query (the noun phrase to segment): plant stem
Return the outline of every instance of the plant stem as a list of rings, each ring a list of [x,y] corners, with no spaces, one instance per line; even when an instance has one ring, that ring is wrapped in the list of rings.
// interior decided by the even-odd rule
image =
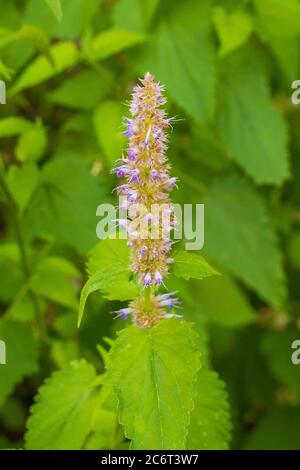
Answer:
[[[8,188],[5,180],[1,171],[0,172],[0,185],[12,210],[12,214],[15,233],[20,252],[21,267],[23,272],[23,275],[25,282],[29,280],[31,274],[27,257],[26,253],[25,244],[23,239],[21,227],[18,215],[18,208]],[[46,331],[45,326],[40,314],[40,310],[39,306],[38,299],[33,291],[29,288],[29,294],[34,309],[35,315],[36,323],[39,329],[40,334],[43,339],[46,339]]]

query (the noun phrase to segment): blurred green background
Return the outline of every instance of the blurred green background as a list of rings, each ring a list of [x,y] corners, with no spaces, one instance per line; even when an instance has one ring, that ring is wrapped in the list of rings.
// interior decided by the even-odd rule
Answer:
[[[109,301],[97,293],[90,297],[81,330],[76,327],[79,293],[86,279],[85,265],[89,251],[96,243],[97,205],[114,200],[111,192],[117,182],[110,172],[125,145],[121,125],[132,86],[148,70],[167,87],[168,113],[178,118],[170,138],[169,158],[180,183],[173,199],[181,203],[205,203],[205,245],[203,253],[223,276],[204,280],[176,283],[186,319],[194,322],[203,342],[204,355],[226,383],[229,394],[233,423],[232,449],[300,449],[300,367],[291,363],[291,341],[300,338],[300,161],[300,107],[291,103],[292,82],[300,78],[299,59],[300,3],[296,0],[60,0],[0,0],[0,75],[7,88],[6,105],[0,105],[1,184],[0,189],[0,339],[7,341],[9,364],[0,367],[0,448],[21,447],[29,410],[38,388],[45,378],[74,359],[87,358],[100,372],[104,367],[96,345],[106,346],[103,337],[113,337],[122,324],[109,313],[124,304]],[[108,439],[90,445],[109,448],[112,441]]]

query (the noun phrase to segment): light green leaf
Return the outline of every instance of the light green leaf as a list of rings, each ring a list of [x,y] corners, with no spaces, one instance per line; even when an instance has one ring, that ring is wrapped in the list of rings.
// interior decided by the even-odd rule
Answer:
[[[199,354],[197,350],[197,335],[191,328],[190,324],[182,320],[168,319],[150,329],[141,329],[135,326],[131,326],[121,331],[118,338],[114,344],[108,359],[108,371],[109,377],[119,401],[119,420],[125,427],[125,436],[132,440],[131,447],[135,449],[184,449],[190,413],[193,407],[194,384],[200,365]]]
[[[149,25],[157,7],[159,0],[121,0],[117,2],[114,8],[114,26],[117,28],[124,28],[128,30],[135,31],[145,31]]]
[[[60,87],[47,95],[49,100],[53,103],[74,109],[88,110],[94,108],[97,103],[106,95],[110,87],[112,81],[111,76],[107,73],[90,70],[85,70],[78,74],[64,81]]]
[[[47,146],[47,134],[45,129],[41,123],[38,122],[28,130],[23,133],[20,137],[16,149],[16,155],[19,161],[23,162],[30,161],[37,161],[42,158]]]
[[[215,7],[213,17],[215,26],[221,45],[219,52],[221,57],[240,47],[247,41],[253,29],[252,20],[249,14],[241,10],[236,10],[229,14],[223,7],[219,6]]]
[[[9,80],[11,79],[13,72],[13,70],[5,65],[3,61],[0,58],[0,77],[1,75],[4,79]]]
[[[110,293],[111,284],[121,280],[125,280],[128,275],[128,265],[125,269],[121,262],[115,262],[103,267],[94,273],[93,273],[84,286],[81,292],[79,308],[78,323],[78,327],[80,326],[84,312],[85,305],[88,297],[90,294],[96,291],[101,290],[105,291],[106,287]],[[121,291],[121,298],[123,294]],[[117,300],[123,300],[122,298]]]
[[[124,272],[128,271],[130,260],[130,255],[126,240],[118,239],[112,239],[108,238],[101,241],[90,251],[87,266],[87,270],[90,276],[96,273],[100,270],[106,266],[113,264],[121,264]]]
[[[110,168],[120,156],[125,145],[125,139],[122,130],[122,119],[124,115],[124,108],[118,103],[110,100],[102,103],[97,107],[93,116],[93,121],[96,134],[99,144],[103,150],[109,166]]]
[[[6,365],[1,365],[0,382],[0,406],[2,406],[10,393],[12,393],[16,385],[20,383],[24,378],[30,376],[38,371],[38,351],[37,342],[29,326],[17,322],[12,320],[6,320],[2,319],[0,322],[0,339],[5,342],[6,348]]]
[[[209,276],[216,275],[220,274],[212,267],[206,262],[204,258],[200,255],[193,254],[185,251],[179,251],[174,254],[174,263],[173,272],[177,277],[181,277],[187,280],[191,278],[202,279]]]
[[[206,121],[211,118],[214,110],[215,64],[215,55],[213,43],[211,39],[212,29],[212,21],[211,2],[207,0],[195,3],[194,1],[188,0],[175,5],[166,16],[162,18],[152,39],[142,55],[140,69],[144,72],[148,70],[154,74],[156,79],[162,82],[170,95],[186,112],[199,121]]]
[[[131,31],[120,29],[115,28],[102,32],[98,35],[90,40],[85,44],[85,50],[83,51],[87,58],[92,61],[96,61],[103,60],[126,49],[127,49],[143,42],[148,38],[145,35]]]
[[[103,289],[103,297],[111,301],[115,300],[124,301],[133,299],[137,297],[140,293],[140,289],[134,281],[130,281],[126,279],[115,279],[113,282],[107,285]]]
[[[48,50],[52,58],[52,63],[49,59],[42,55],[35,59],[24,71],[10,90],[10,97],[23,90],[37,85],[59,74],[65,70],[74,66],[77,62],[79,58],[79,53],[75,44],[70,41],[65,41],[54,45]]]
[[[253,0],[257,11],[260,24],[272,35],[279,38],[291,38],[297,36],[300,31],[300,5],[298,0]]]
[[[66,307],[72,308],[76,310],[78,304],[76,292],[76,288],[74,284],[75,279],[80,278],[80,273],[74,265],[66,259],[58,257],[52,256],[44,259],[36,268],[30,282],[30,286],[35,293],[53,301]]]
[[[218,127],[231,155],[239,164],[257,183],[280,184],[289,176],[286,125],[280,113],[271,103],[264,74],[258,65],[245,55],[238,54],[226,63],[226,70],[221,78],[222,87],[220,94],[219,112],[217,118]]]
[[[33,125],[33,123],[21,117],[8,117],[0,120],[0,137],[9,137],[19,135],[29,130]]]
[[[229,175],[216,183],[210,190],[204,200],[206,211],[205,227],[206,239],[204,252],[221,264],[230,272],[236,275],[252,288],[264,299],[272,305],[280,307],[285,299],[285,282],[281,259],[276,237],[271,227],[265,207],[261,199],[247,181],[235,175]]]
[[[27,206],[33,193],[37,186],[39,181],[39,171],[36,165],[32,163],[29,163],[19,167],[15,165],[11,165],[8,170],[6,177],[8,187],[10,192],[19,208],[21,213]]]
[[[187,441],[187,449],[206,450],[224,450],[228,449],[231,432],[230,416],[229,411],[228,399],[223,382],[219,379],[217,374],[209,370],[203,369],[199,371],[196,387],[195,405],[192,413]]]
[[[60,0],[44,0],[51,10],[58,22],[62,22],[61,21],[63,17],[63,14],[61,5]]]
[[[28,430],[25,437],[26,444],[26,448],[30,450],[76,450],[81,449],[85,441],[93,426],[94,417],[97,410],[97,401],[99,397],[99,387],[100,381],[97,377],[93,366],[83,361],[75,361],[63,369],[54,373],[39,390],[35,403],[31,409],[31,415],[26,426]]]

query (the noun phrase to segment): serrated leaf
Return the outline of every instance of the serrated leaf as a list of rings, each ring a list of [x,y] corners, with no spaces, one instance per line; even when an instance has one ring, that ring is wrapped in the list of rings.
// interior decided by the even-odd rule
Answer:
[[[12,96],[19,92],[37,85],[57,75],[76,64],[79,58],[79,52],[74,43],[70,41],[65,41],[54,45],[49,49],[49,53],[52,59],[52,63],[49,59],[42,55],[36,58],[23,72],[10,90],[10,96]]]
[[[83,361],[75,361],[63,369],[54,373],[39,390],[35,403],[31,409],[31,415],[26,426],[28,430],[25,437],[26,444],[26,448],[30,450],[77,450],[82,448],[85,440],[93,426],[93,421],[99,395],[99,383],[93,366]]]
[[[115,162],[122,154],[122,150],[125,145],[125,139],[120,127],[122,122],[122,116],[124,116],[124,110],[120,103],[109,100],[101,103],[96,109],[93,116],[93,122],[97,138],[107,160],[108,165],[110,169]]]
[[[29,326],[23,324],[15,321],[2,319],[0,322],[0,339],[5,342],[6,348],[6,365],[1,365],[0,382],[0,407],[3,405],[7,397],[22,380],[38,371],[38,347],[37,342]]]
[[[33,196],[25,218],[23,222],[25,228],[33,234],[48,233],[58,238],[60,242],[69,243],[79,251],[84,252],[92,247],[97,240],[95,231],[96,225],[96,209],[104,196],[104,192],[99,183],[99,179],[90,173],[88,160],[70,156],[68,157],[58,157],[53,159],[43,167],[41,174],[41,183]]]
[[[251,16],[241,10],[235,10],[229,14],[223,7],[219,6],[214,9],[213,17],[215,26],[221,45],[219,53],[223,56],[232,51],[242,46],[248,39],[253,29]]]
[[[182,320],[169,319],[162,322],[151,329],[141,329],[135,326],[131,326],[121,331],[118,338],[114,344],[108,359],[108,371],[109,377],[119,401],[120,423],[124,425],[126,437],[132,440],[131,447],[135,449],[184,449],[190,413],[193,406],[194,383],[200,366],[200,356],[197,350],[197,335],[192,329],[190,324]]]
[[[94,247],[92,249],[89,254],[89,258],[87,264],[87,270],[90,276],[96,273],[104,267],[113,264],[118,263],[122,265],[122,266],[125,273],[128,269],[130,261],[129,250],[127,245],[126,240],[118,239],[112,239],[108,238],[101,241]]]
[[[211,40],[212,28],[212,13],[210,0],[199,2],[187,1],[177,3],[164,18],[163,16],[148,47],[143,52],[140,69],[144,71],[149,70],[155,75],[156,79],[164,83],[170,95],[186,112],[199,121],[208,121],[212,116],[214,108],[215,66],[215,53],[213,44]]]
[[[103,60],[126,49],[127,49],[143,42],[148,38],[145,35],[132,31],[123,30],[123,29],[112,28],[112,29],[102,32],[98,35],[90,40],[86,45],[86,50],[85,48],[84,53],[89,60],[94,61]]]
[[[246,55],[240,53],[229,58],[221,78],[221,84],[219,110],[217,117],[217,125],[231,155],[238,163],[257,183],[280,184],[289,176],[287,141],[287,132],[284,120],[278,109],[275,108],[271,102],[265,76],[258,64]]]
[[[204,252],[221,264],[230,272],[236,275],[257,292],[261,297],[275,306],[280,307],[285,299],[285,280],[281,262],[281,258],[275,234],[272,230],[266,209],[263,202],[259,196],[247,181],[235,175],[230,175],[215,183],[204,199],[206,209],[205,230],[205,243]]]
[[[198,378],[196,386],[195,404],[192,412],[187,441],[187,449],[202,450],[224,450],[228,449],[231,435],[231,428],[228,399],[224,384],[215,372],[203,368],[198,374]]]
[[[44,0],[51,10],[58,22],[62,22],[61,21],[63,17],[63,13],[61,5],[60,0]]]
[[[177,277],[181,277],[187,280],[191,278],[202,279],[209,276],[216,275],[220,274],[213,267],[208,264],[204,258],[200,255],[193,254],[189,252],[185,251],[179,251],[174,254],[174,263],[173,272]]]

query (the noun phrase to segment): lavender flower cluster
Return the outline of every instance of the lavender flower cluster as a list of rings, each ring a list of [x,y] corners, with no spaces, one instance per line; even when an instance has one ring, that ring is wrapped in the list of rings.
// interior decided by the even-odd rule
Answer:
[[[126,155],[123,155],[114,171],[119,178],[124,178],[125,182],[116,188],[118,195],[123,197],[120,209],[127,211],[128,219],[118,219],[119,224],[127,229],[128,246],[131,250],[131,269],[137,276],[139,283],[148,288],[163,285],[163,279],[169,272],[169,265],[174,261],[170,256],[172,242],[169,235],[176,223],[169,194],[176,185],[176,178],[169,175],[170,167],[166,155],[168,137],[165,130],[171,127],[174,118],[167,118],[165,110],[160,107],[167,102],[163,94],[164,87],[155,81],[151,73],[146,73],[140,84],[134,88],[130,105],[131,118],[125,117],[125,135],[129,140]],[[142,326],[150,326],[162,318],[173,315],[164,311],[165,306],[170,310],[179,303],[172,293],[159,296],[150,295],[145,301],[138,299],[133,301],[131,306],[116,313],[124,319],[131,313],[136,323]],[[130,229],[134,220],[147,225],[155,225],[157,237],[144,237],[140,236],[135,229]],[[153,207],[162,208],[153,215]]]

